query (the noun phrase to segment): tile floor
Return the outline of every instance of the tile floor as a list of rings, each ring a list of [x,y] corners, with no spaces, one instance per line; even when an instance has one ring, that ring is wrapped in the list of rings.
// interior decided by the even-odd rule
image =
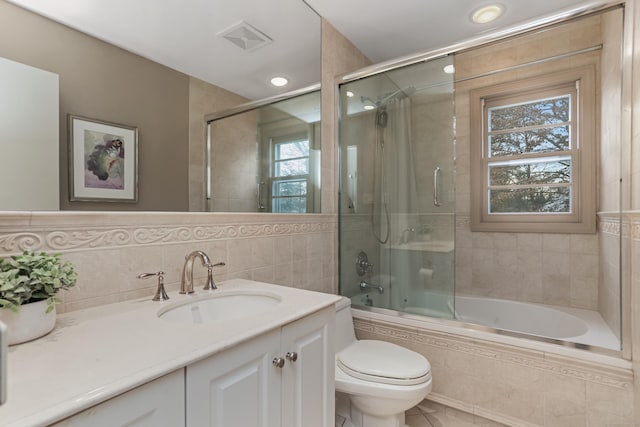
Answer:
[[[424,400],[422,403],[406,412],[406,424],[410,427],[507,427],[503,424],[492,421],[464,412],[432,402]]]

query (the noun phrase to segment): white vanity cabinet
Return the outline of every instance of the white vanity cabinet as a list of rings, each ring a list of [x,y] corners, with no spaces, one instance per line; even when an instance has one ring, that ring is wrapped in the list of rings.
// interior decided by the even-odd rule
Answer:
[[[332,427],[334,423],[334,349],[333,325],[336,309],[332,306],[315,313],[187,367],[186,376],[186,427],[227,427],[232,426],[255,427]]]
[[[53,427],[178,427],[185,426],[184,384],[184,368],[176,371],[136,388],[54,424]]]

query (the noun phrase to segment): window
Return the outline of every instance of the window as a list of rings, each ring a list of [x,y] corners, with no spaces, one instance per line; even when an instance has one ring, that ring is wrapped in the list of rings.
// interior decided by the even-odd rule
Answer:
[[[472,231],[513,231],[591,233],[595,232],[596,125],[595,74],[593,67],[581,68],[474,90],[471,96],[472,144]]]
[[[271,181],[272,188],[271,197],[272,212],[289,213],[302,213],[307,212],[307,190],[310,167],[310,147],[308,135],[302,135],[278,138],[271,141],[271,168],[272,172]]]

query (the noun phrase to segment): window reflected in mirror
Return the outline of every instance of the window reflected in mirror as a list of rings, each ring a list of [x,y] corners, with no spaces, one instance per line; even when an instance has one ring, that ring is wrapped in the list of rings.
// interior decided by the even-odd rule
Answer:
[[[208,173],[207,210],[213,212],[316,213],[320,213],[320,90],[315,91],[211,121],[208,126],[210,153],[208,160]]]

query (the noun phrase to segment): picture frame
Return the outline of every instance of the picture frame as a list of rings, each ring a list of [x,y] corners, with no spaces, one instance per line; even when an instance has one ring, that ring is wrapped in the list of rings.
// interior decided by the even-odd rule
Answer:
[[[138,199],[138,146],[138,127],[124,125],[70,114],[68,118],[69,140],[69,187],[70,201],[127,202],[135,203]]]

